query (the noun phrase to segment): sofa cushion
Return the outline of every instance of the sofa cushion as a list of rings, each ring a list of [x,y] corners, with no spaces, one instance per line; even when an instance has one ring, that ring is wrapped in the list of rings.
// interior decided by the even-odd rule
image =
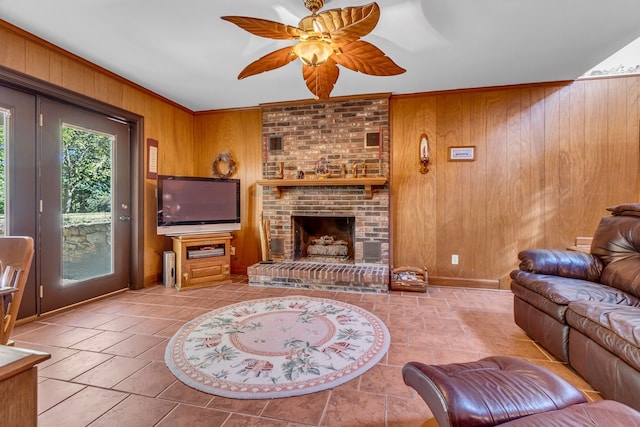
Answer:
[[[539,294],[521,285],[515,281],[511,281],[511,290],[514,295],[521,300],[548,315],[560,323],[566,325],[565,314],[568,304],[558,304]],[[517,305],[514,305],[514,316],[517,324],[518,322],[518,317],[524,315],[524,313],[516,314]],[[527,332],[532,333],[531,326],[527,327],[520,325],[523,329],[527,330]],[[525,316],[529,317],[529,313]]]
[[[566,314],[567,322],[572,327],[597,343],[605,349],[621,358],[636,370],[640,370],[640,303],[628,306],[588,301],[581,301],[570,303]]]
[[[611,263],[632,257],[636,257],[640,256],[640,217],[634,216],[611,216],[607,217],[603,217],[594,233],[591,248],[591,253],[599,258],[603,263],[605,267]]]
[[[640,298],[627,294],[619,289],[588,281],[543,274],[535,274],[519,270],[514,270],[511,274],[511,279],[524,287],[548,299],[557,304],[566,305],[574,301],[590,300],[616,304],[633,305],[640,302]]]
[[[594,282],[598,282],[603,268],[602,262],[596,257],[591,254],[576,251],[547,249],[530,249],[519,252],[518,257],[520,261],[519,268],[527,272],[552,275],[585,280]]]
[[[622,290],[635,296],[640,298],[640,254],[636,254],[609,264],[608,263],[601,276],[600,282],[606,285]]]

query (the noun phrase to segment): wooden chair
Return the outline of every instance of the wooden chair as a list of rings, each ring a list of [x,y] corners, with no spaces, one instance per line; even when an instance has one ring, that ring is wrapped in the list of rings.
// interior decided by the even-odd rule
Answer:
[[[0,345],[14,345],[8,340],[11,334],[15,323],[28,276],[34,253],[34,243],[32,237],[18,236],[8,236],[6,237],[0,237],[0,267],[2,271],[0,287]]]

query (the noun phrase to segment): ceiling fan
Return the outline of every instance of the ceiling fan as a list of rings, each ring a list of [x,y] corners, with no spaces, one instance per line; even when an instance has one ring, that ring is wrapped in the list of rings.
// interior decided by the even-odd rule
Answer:
[[[311,11],[311,15],[304,17],[296,27],[265,19],[237,16],[223,16],[222,18],[257,36],[279,40],[297,40],[295,45],[276,50],[251,63],[240,72],[238,80],[257,74],[279,68],[298,58],[302,60],[302,73],[307,86],[317,99],[325,99],[329,97],[339,76],[338,64],[355,71],[377,76],[389,76],[404,73],[406,70],[396,64],[377,47],[360,39],[371,32],[378,23],[380,12],[379,6],[375,2],[364,6],[333,9],[317,13],[324,5],[324,0],[303,0],[306,8]]]

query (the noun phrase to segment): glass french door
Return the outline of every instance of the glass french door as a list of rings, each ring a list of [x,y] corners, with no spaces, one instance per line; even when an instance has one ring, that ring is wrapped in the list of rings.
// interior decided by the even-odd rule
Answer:
[[[35,257],[21,304],[19,317],[26,317],[51,311],[127,287],[129,283],[130,245],[129,199],[130,185],[129,144],[129,124],[73,106],[44,99],[37,96],[0,86],[0,235],[27,235],[34,238],[36,250]]]
[[[40,235],[40,284],[41,312],[47,312],[127,287],[129,282],[130,236],[129,129],[128,124],[68,105],[44,99],[40,103],[41,123],[38,201]]]
[[[36,134],[37,130],[36,111],[36,96],[0,86],[0,235],[18,235],[31,236],[37,243],[36,204],[35,190],[36,186],[35,159],[36,155]],[[19,311],[19,318],[31,316],[37,313],[37,297],[36,264],[35,259],[31,266]]]

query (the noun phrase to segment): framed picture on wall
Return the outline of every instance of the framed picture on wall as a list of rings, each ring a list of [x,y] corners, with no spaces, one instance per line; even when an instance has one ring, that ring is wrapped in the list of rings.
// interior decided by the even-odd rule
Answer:
[[[147,138],[147,179],[156,179],[158,172],[158,141],[150,138]]]
[[[475,146],[454,146],[449,148],[449,154],[448,161],[475,161]]]

